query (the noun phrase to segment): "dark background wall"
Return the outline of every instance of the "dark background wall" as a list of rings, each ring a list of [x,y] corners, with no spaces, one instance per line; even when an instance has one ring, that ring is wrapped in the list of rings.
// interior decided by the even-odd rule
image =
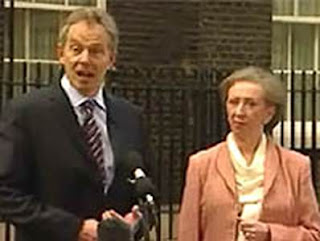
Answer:
[[[270,0],[240,1],[213,0],[206,1],[201,4],[200,30],[201,34],[200,39],[200,52],[198,61],[200,64],[213,66],[220,70],[221,69],[229,70],[241,67],[245,65],[250,65],[254,64],[269,67],[271,63],[271,20],[272,8]]]
[[[140,1],[136,0],[132,1],[119,1],[113,0],[108,4],[108,8],[115,17],[120,30],[120,49],[118,63],[122,64],[161,65],[180,65],[187,61],[198,58],[199,37],[199,29],[198,25],[199,15],[199,3],[195,2],[157,1]]]
[[[108,9],[115,18],[120,31],[120,42],[117,66],[134,65],[138,68],[126,72],[121,68],[117,67],[121,75],[113,79],[113,83],[124,89],[129,86],[140,91],[127,91],[124,96],[139,105],[144,107],[149,123],[151,139],[158,172],[159,187],[163,203],[172,200],[178,204],[183,183],[187,157],[190,153],[221,140],[224,135],[222,107],[218,107],[220,101],[217,92],[217,85],[226,73],[243,66],[253,64],[270,68],[271,58],[271,0],[164,0],[109,0]],[[163,120],[158,116],[167,116]],[[200,91],[199,86],[205,89]],[[151,99],[147,96],[154,95]]]
[[[271,0],[212,0],[176,1],[118,0],[110,0],[107,7],[115,17],[120,29],[120,48],[118,64],[159,65],[174,65],[183,67],[198,66],[209,66],[221,70],[231,70],[249,64],[254,64],[269,67],[271,62],[271,15],[272,11]]]

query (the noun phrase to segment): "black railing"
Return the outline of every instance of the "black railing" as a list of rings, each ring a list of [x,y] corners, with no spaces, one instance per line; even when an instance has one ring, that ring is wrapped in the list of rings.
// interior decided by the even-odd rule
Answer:
[[[155,182],[159,189],[161,198],[162,212],[167,214],[168,218],[167,237],[159,234],[158,239],[174,240],[174,216],[177,212],[179,206],[184,179],[184,175],[187,163],[187,158],[191,153],[221,141],[225,136],[227,128],[225,122],[224,112],[218,95],[218,85],[224,75],[210,68],[199,68],[187,69],[175,67],[167,67],[149,68],[138,66],[122,66],[115,72],[109,73],[106,79],[112,79],[111,84],[107,85],[114,94],[124,97],[136,104],[143,107],[146,121],[150,134],[150,143],[153,148],[153,152],[155,163]],[[290,102],[288,108],[290,112],[283,119],[274,132],[274,138],[289,148],[295,149],[311,156],[313,160],[312,164],[314,183],[318,194],[320,189],[320,168],[318,164],[319,159],[320,139],[319,131],[320,127],[320,97],[319,74],[315,72],[304,72],[299,73],[282,71],[276,74],[288,85],[288,95]],[[38,63],[33,66],[29,66],[25,63],[15,64],[16,69],[21,71],[21,73],[14,72],[20,79],[12,81],[5,77],[1,81],[2,90],[1,95],[2,104],[5,105],[9,99],[14,98],[35,88],[40,88],[58,80],[59,72],[59,66]],[[33,68],[32,74],[27,74],[27,68]]]

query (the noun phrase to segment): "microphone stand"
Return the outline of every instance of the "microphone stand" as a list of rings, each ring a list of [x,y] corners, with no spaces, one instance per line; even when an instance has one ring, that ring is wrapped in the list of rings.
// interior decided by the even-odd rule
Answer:
[[[149,225],[150,221],[148,206],[148,203],[143,201],[144,200],[140,199],[138,200],[139,206],[140,208],[143,216],[142,217],[142,223],[143,233],[144,241],[150,241]]]
[[[138,200],[138,201],[140,209],[143,215],[142,222],[143,233],[144,241],[150,241],[150,229],[154,224],[156,232],[160,231],[159,230],[158,227],[159,221],[158,223],[158,218],[155,204],[154,203],[150,203],[141,199]]]

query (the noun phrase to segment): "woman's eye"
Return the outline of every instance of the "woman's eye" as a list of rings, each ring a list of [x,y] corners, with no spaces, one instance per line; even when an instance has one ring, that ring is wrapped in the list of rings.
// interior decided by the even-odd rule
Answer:
[[[234,99],[231,99],[227,102],[232,105],[236,105],[238,102],[238,101]]]
[[[251,107],[253,107],[257,105],[257,103],[253,101],[249,101],[247,104]]]

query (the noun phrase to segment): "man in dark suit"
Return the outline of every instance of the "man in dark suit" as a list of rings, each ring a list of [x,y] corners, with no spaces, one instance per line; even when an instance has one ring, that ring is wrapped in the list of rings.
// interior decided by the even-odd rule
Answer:
[[[105,92],[103,80],[107,69],[114,67],[118,42],[118,34],[116,26],[111,16],[99,9],[80,9],[72,13],[68,18],[60,33],[58,47],[59,62],[63,65],[65,74],[57,85],[30,93],[11,102],[3,113],[0,125],[0,216],[16,226],[16,241],[97,241],[97,228],[103,213],[111,209],[122,215],[128,214],[136,201],[133,189],[127,180],[130,174],[127,166],[128,153],[133,152],[145,157],[146,148],[140,110],[124,100],[115,97]],[[144,168],[145,163],[141,162],[136,164]]]

